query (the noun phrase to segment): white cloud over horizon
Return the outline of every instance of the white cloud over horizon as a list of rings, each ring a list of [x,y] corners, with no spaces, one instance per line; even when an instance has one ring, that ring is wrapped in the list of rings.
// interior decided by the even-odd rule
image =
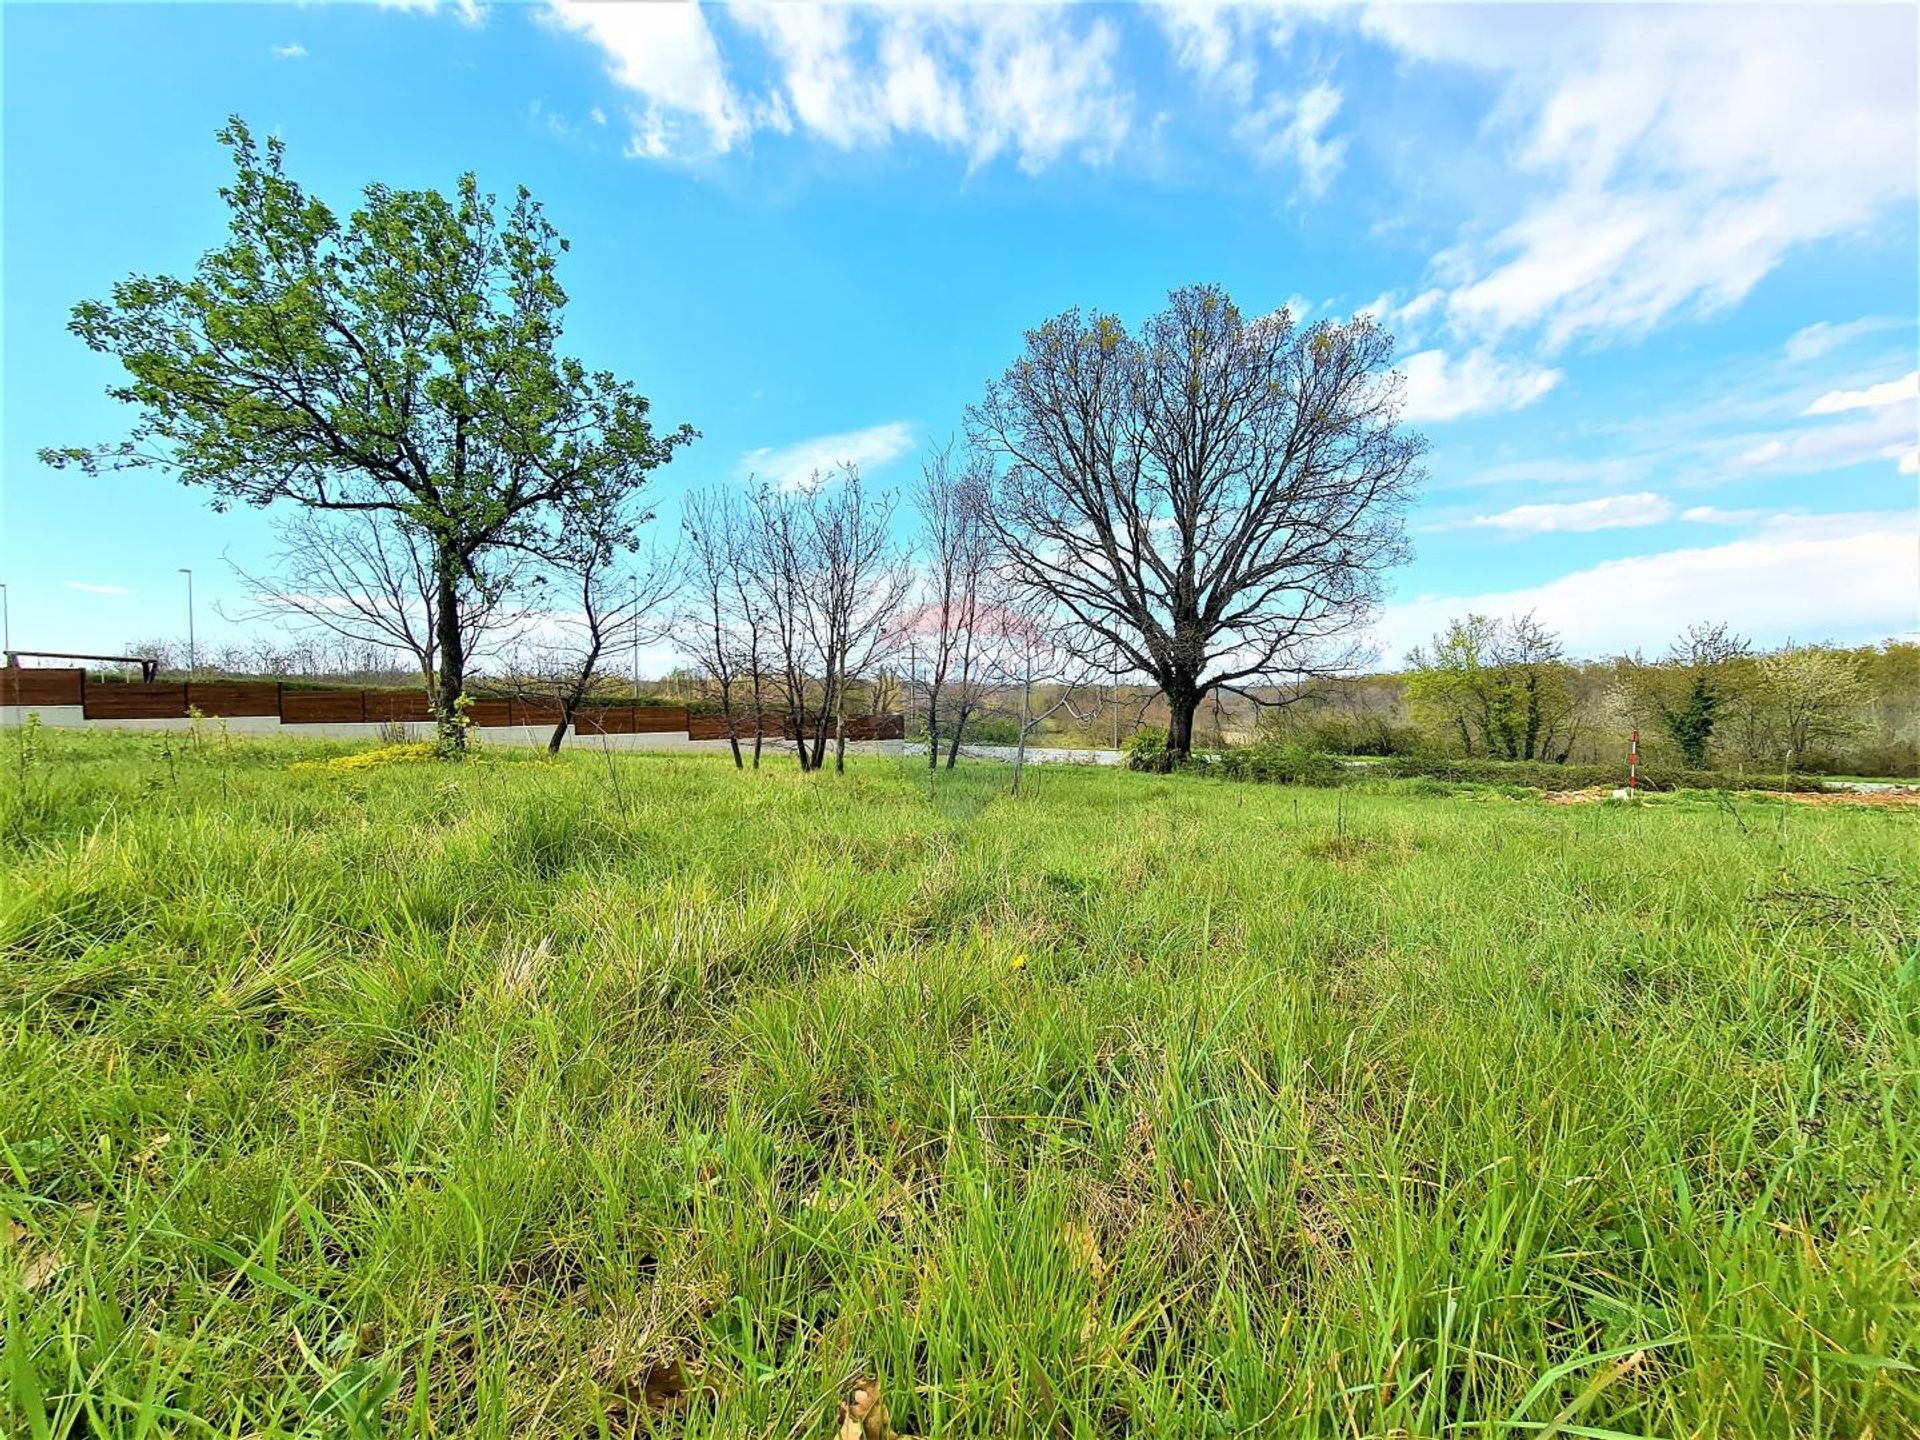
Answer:
[[[1748,535],[1718,545],[1685,548],[1602,562],[1537,585],[1451,596],[1423,595],[1385,606],[1373,630],[1383,663],[1394,664],[1454,618],[1471,612],[1504,616],[1532,611],[1561,634],[1570,653],[1592,656],[1662,648],[1689,623],[1702,620],[1724,621],[1763,646],[1791,639],[1867,642],[1920,632],[1920,556],[1916,555],[1912,515],[1897,513],[1820,517],[1778,516]]]

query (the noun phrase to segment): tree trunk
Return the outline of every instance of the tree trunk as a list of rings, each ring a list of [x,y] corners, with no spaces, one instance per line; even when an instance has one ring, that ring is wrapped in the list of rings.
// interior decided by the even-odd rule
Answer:
[[[721,700],[731,753],[737,769],[743,769],[744,765],[732,697],[733,681],[722,682],[721,691]]]
[[[1194,721],[1202,696],[1191,678],[1176,675],[1163,689],[1169,706],[1168,750],[1183,760],[1191,757]]]
[[[1030,702],[1032,682],[1030,665],[1023,682],[1020,720],[1010,793],[1018,794],[1024,766],[1029,728]]]
[[[434,559],[436,645],[439,663],[432,705],[440,738],[450,748],[458,750],[465,748],[465,728],[459,721],[458,702],[463,692],[465,658],[458,605],[460,572],[459,560],[442,541],[436,541]]]
[[[547,748],[549,755],[556,755],[560,752],[567,732],[575,718],[576,706],[570,702],[563,702],[562,715],[550,737]]]
[[[834,725],[835,731],[835,772],[843,775],[845,768],[846,745],[845,726],[845,688],[843,684],[836,696]]]
[[[762,754],[765,713],[763,683],[756,649],[754,660],[754,672],[752,680],[752,709],[754,728],[752,751],[752,768],[757,771],[760,767]]]

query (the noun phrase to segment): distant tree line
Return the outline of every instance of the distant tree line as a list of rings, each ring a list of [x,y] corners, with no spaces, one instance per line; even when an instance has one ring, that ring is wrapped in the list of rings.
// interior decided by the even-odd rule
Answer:
[[[1859,647],[1797,643],[1762,652],[1721,624],[1692,624],[1659,653],[1582,659],[1568,656],[1560,638],[1531,614],[1501,618],[1468,614],[1410,653],[1404,671],[1358,676],[1318,686],[1280,722],[1279,731],[1314,748],[1352,754],[1430,754],[1557,763],[1611,763],[1621,759],[1628,735],[1638,730],[1644,756],[1688,769],[1773,770],[1899,775],[1920,775],[1920,645],[1899,640]]]

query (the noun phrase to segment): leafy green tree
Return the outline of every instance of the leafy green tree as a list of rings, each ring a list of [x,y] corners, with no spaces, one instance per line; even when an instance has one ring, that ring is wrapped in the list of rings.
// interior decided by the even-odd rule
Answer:
[[[1716,727],[1729,700],[1732,664],[1747,653],[1747,643],[1722,624],[1695,624],[1673,643],[1663,665],[1642,672],[1648,684],[1648,701],[1662,729],[1680,751],[1684,765],[1694,769],[1705,769]]]
[[[1787,768],[1802,764],[1813,746],[1854,735],[1866,727],[1866,707],[1871,697],[1854,655],[1818,646],[1789,646],[1758,661],[1760,689],[1775,716],[1785,744]]]
[[[1565,761],[1577,736],[1580,716],[1569,683],[1569,669],[1558,636],[1529,613],[1503,621],[1475,614],[1454,621],[1426,647],[1417,647],[1408,657],[1407,699],[1414,712],[1456,734],[1467,757],[1479,752],[1498,759]]]
[[[281,141],[269,139],[263,152],[237,116],[219,134],[234,159],[234,183],[222,189],[231,235],[183,278],[134,276],[114,286],[110,300],[77,304],[68,328],[94,350],[120,359],[129,379],[108,392],[140,412],[129,438],[100,446],[42,451],[45,462],[87,470],[156,468],[211,492],[213,508],[288,502],[320,511],[387,512],[426,540],[431,562],[438,667],[431,690],[436,712],[450,732],[467,664],[459,611],[462,582],[482,583],[481,557],[498,546],[548,554],[567,529],[587,517],[618,517],[611,543],[630,547],[646,511],[623,505],[693,432],[688,426],[656,436],[646,400],[629,383],[558,354],[566,295],[556,277],[557,256],[568,247],[523,187],[505,211],[466,174],[452,196],[371,185],[345,222],[285,174]]]

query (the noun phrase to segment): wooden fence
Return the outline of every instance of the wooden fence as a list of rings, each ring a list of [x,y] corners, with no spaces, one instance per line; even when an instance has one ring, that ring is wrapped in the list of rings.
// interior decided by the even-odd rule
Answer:
[[[215,680],[178,683],[88,683],[84,669],[43,669],[0,666],[0,704],[11,706],[81,706],[87,720],[183,719],[195,712],[211,718],[277,717],[284,724],[346,724],[431,721],[432,715],[426,696],[418,690],[362,689],[300,690],[277,683]],[[583,706],[574,717],[579,735],[686,734],[692,740],[725,739],[729,729],[723,717],[691,714],[685,706],[626,705]],[[555,726],[563,715],[559,704],[511,698],[474,700],[468,715],[477,727]],[[860,741],[904,738],[904,720],[898,715],[847,717],[847,739]],[[763,719],[762,733],[770,738],[792,738],[786,716],[772,713]],[[741,734],[751,737],[751,717],[735,720]],[[815,722],[810,716],[804,729],[811,736]]]

